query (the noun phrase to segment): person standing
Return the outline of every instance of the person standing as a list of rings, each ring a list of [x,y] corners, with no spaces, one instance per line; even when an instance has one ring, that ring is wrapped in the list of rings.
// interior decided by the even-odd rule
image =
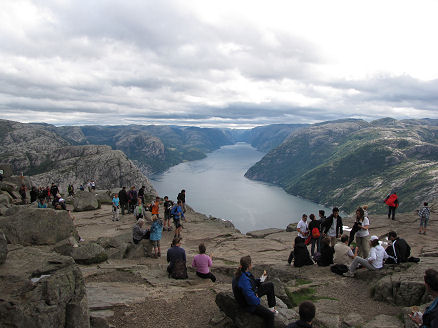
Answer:
[[[298,223],[297,225],[298,237],[302,238],[303,240],[307,240],[306,239],[309,234],[307,220],[307,215],[303,213],[302,218]]]
[[[117,193],[116,193],[113,198],[112,201],[112,210],[113,214],[112,221],[119,221],[119,213],[120,201]]]
[[[180,200],[178,200],[177,205],[174,206],[171,211],[171,215],[173,215],[173,219],[175,226],[175,233],[174,237],[180,237],[181,231],[182,230],[181,219],[184,218],[184,213],[182,207],[182,201]]]
[[[159,213],[160,197],[158,196],[157,195],[155,200],[151,205],[151,213],[152,215],[156,215],[158,219],[159,217]]]
[[[144,204],[145,203],[144,200],[145,186],[143,186],[139,189],[138,193],[138,197],[142,199],[142,203]]]
[[[30,202],[33,203],[37,200],[38,196],[38,191],[36,187],[34,185],[31,189],[30,194]]]
[[[420,223],[419,234],[422,234],[426,235],[426,230],[430,215],[430,210],[427,202],[424,202],[424,206],[423,207],[419,212],[418,214],[420,218]]]
[[[370,250],[369,243],[369,227],[370,223],[368,217],[364,217],[364,211],[360,206],[356,211],[356,219],[358,230],[356,233],[356,243],[359,250],[359,256],[366,259],[369,255],[369,248]]]
[[[180,193],[179,193],[177,197],[177,201],[181,201],[182,202],[182,206],[181,204],[184,214],[186,211],[185,203],[186,201],[186,193],[185,189],[182,189]]]
[[[27,189],[25,185],[23,184],[22,184],[19,190],[19,194],[20,194],[22,200],[22,204],[26,204],[26,189]]]
[[[168,196],[165,196],[164,199],[164,205],[163,203],[164,209],[164,220],[163,231],[167,230],[166,229],[166,221],[168,226],[167,231],[171,231],[170,223],[171,211],[173,204],[174,206],[173,202],[168,199]]]
[[[311,220],[308,226],[308,229],[311,236],[311,255],[313,258],[315,249],[315,243],[317,247],[317,252],[320,252],[321,234],[321,221],[316,219],[314,214],[310,214],[310,220]]]
[[[330,237],[330,244],[333,248],[335,246],[338,236],[342,235],[343,231],[343,224],[342,219],[339,215],[339,209],[335,206],[332,211],[332,214],[326,219],[325,224],[324,234]]]
[[[128,197],[129,207],[128,213],[134,213],[134,210],[136,205],[138,201],[137,192],[135,189],[135,186],[132,186],[128,193]]]
[[[384,203],[386,203],[388,206],[388,219],[390,219],[392,213],[392,220],[395,220],[395,211],[399,204],[398,196],[397,196],[396,192],[392,193],[391,193],[385,198]]]
[[[119,194],[120,203],[121,211],[122,215],[125,215],[125,209],[129,214],[128,207],[128,195],[126,191],[126,187],[122,187],[118,194]]]
[[[153,257],[156,258],[162,257],[161,256],[160,241],[162,237],[163,224],[161,220],[156,215],[152,215],[152,219],[153,221],[150,230],[150,241],[152,245],[153,249]]]
[[[140,198],[138,198],[138,203],[136,208],[135,206],[133,211],[135,219],[137,220],[141,218],[144,218],[145,216],[146,209],[144,207]]]

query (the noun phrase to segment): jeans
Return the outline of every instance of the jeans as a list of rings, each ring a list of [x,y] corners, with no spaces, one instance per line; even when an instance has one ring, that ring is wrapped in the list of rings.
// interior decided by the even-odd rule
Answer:
[[[268,306],[273,308],[276,304],[274,289],[274,285],[270,282],[265,282],[260,285],[257,291],[258,298],[266,295],[268,300]],[[254,313],[260,316],[264,319],[265,325],[266,328],[274,328],[274,318],[275,316],[273,312],[266,308],[260,305],[255,308]]]
[[[314,256],[315,245],[316,243],[317,248],[317,252],[320,252],[320,245],[321,237],[320,237],[316,239],[313,239],[312,237],[311,242],[311,255]]]
[[[396,207],[390,206],[389,205],[388,216],[388,220],[390,217],[392,212],[392,220],[396,219],[395,218],[395,213]]]
[[[206,274],[198,272],[196,272],[196,275],[201,278],[204,279],[211,279],[212,282],[215,282],[216,281],[216,277],[210,272]]]

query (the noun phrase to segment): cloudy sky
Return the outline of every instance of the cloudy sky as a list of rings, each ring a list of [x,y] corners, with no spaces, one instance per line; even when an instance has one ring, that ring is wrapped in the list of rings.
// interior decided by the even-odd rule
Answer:
[[[437,1],[371,1],[311,1],[249,1],[235,0],[231,1],[95,0],[2,0],[0,14],[0,118],[28,122],[46,122],[56,124],[176,124],[208,126],[250,127],[270,123],[307,123],[349,117],[372,119],[390,116],[396,118],[438,118],[438,82]]]

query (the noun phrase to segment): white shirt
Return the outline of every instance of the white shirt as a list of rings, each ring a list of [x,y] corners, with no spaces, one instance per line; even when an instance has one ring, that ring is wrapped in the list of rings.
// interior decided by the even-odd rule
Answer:
[[[359,237],[365,237],[369,235],[369,230],[367,229],[363,229],[361,228],[360,230],[356,232],[356,236]],[[368,217],[364,217],[364,219],[362,223],[362,226],[369,226],[370,224]]]
[[[299,237],[304,238],[308,238],[304,235],[308,230],[307,222],[305,222],[301,219],[298,224],[297,227],[297,229],[300,229],[300,232],[298,234]]]
[[[371,264],[374,268],[379,269],[383,267],[383,260],[389,257],[385,250],[381,245],[377,245],[377,246],[371,248],[369,257],[367,259]]]
[[[336,237],[336,232],[337,218],[333,217],[333,221],[331,226],[327,234],[328,234],[328,236],[332,237]]]

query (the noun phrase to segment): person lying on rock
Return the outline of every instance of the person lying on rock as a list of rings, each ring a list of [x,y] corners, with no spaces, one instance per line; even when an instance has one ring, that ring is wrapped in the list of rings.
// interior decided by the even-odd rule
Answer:
[[[192,263],[192,267],[197,270],[196,271],[196,275],[201,278],[206,279],[211,279],[212,283],[216,281],[216,277],[211,273],[210,268],[212,265],[212,256],[213,258],[212,254],[211,257],[206,254],[206,248],[204,244],[205,243],[201,243],[198,248],[199,248],[199,254],[194,257]]]
[[[357,268],[360,263],[363,266],[372,271],[375,271],[383,268],[384,260],[388,258],[388,255],[383,247],[379,243],[379,239],[376,235],[370,237],[370,246],[371,246],[370,250],[369,257],[365,259],[359,256],[356,256],[350,266],[349,271],[343,274],[344,276],[349,277],[354,277]]]
[[[294,263],[294,267],[301,267],[307,265],[313,265],[314,263],[311,258],[307,248],[305,244],[305,240],[298,236],[295,239],[294,248],[292,252],[290,254],[288,260],[289,265],[291,265],[293,259]]]
[[[315,316],[316,310],[315,306],[312,302],[308,301],[303,301],[299,306],[299,315],[300,319],[297,321],[288,325],[286,328],[311,328],[312,326],[312,322]],[[329,242],[330,244],[330,239]]]
[[[145,220],[141,218],[139,219],[138,219],[136,224],[134,225],[133,230],[133,240],[134,244],[138,244],[142,239],[149,239],[150,235],[150,231],[146,228],[143,228],[145,224]]]
[[[438,328],[438,271],[431,269],[427,269],[425,272],[424,280],[427,291],[431,294],[434,299],[434,301],[426,308],[424,313],[416,311],[409,315],[412,321],[416,323],[419,327],[424,328]]]
[[[255,279],[251,273],[252,265],[250,256],[245,256],[240,259],[240,265],[236,272],[232,282],[232,287],[234,296],[238,304],[246,311],[262,317],[265,323],[265,327],[270,328],[274,328],[274,316],[279,313],[275,308],[276,303],[274,289],[274,285],[270,282],[263,282],[267,276],[266,271],[260,279]],[[260,304],[260,297],[265,295],[267,296],[269,309],[266,308]]]
[[[408,262],[411,252],[411,248],[408,244],[404,239],[398,237],[396,231],[390,231],[388,234],[388,238],[392,243],[386,248],[386,252],[389,257],[386,261],[387,264],[398,264]]]

